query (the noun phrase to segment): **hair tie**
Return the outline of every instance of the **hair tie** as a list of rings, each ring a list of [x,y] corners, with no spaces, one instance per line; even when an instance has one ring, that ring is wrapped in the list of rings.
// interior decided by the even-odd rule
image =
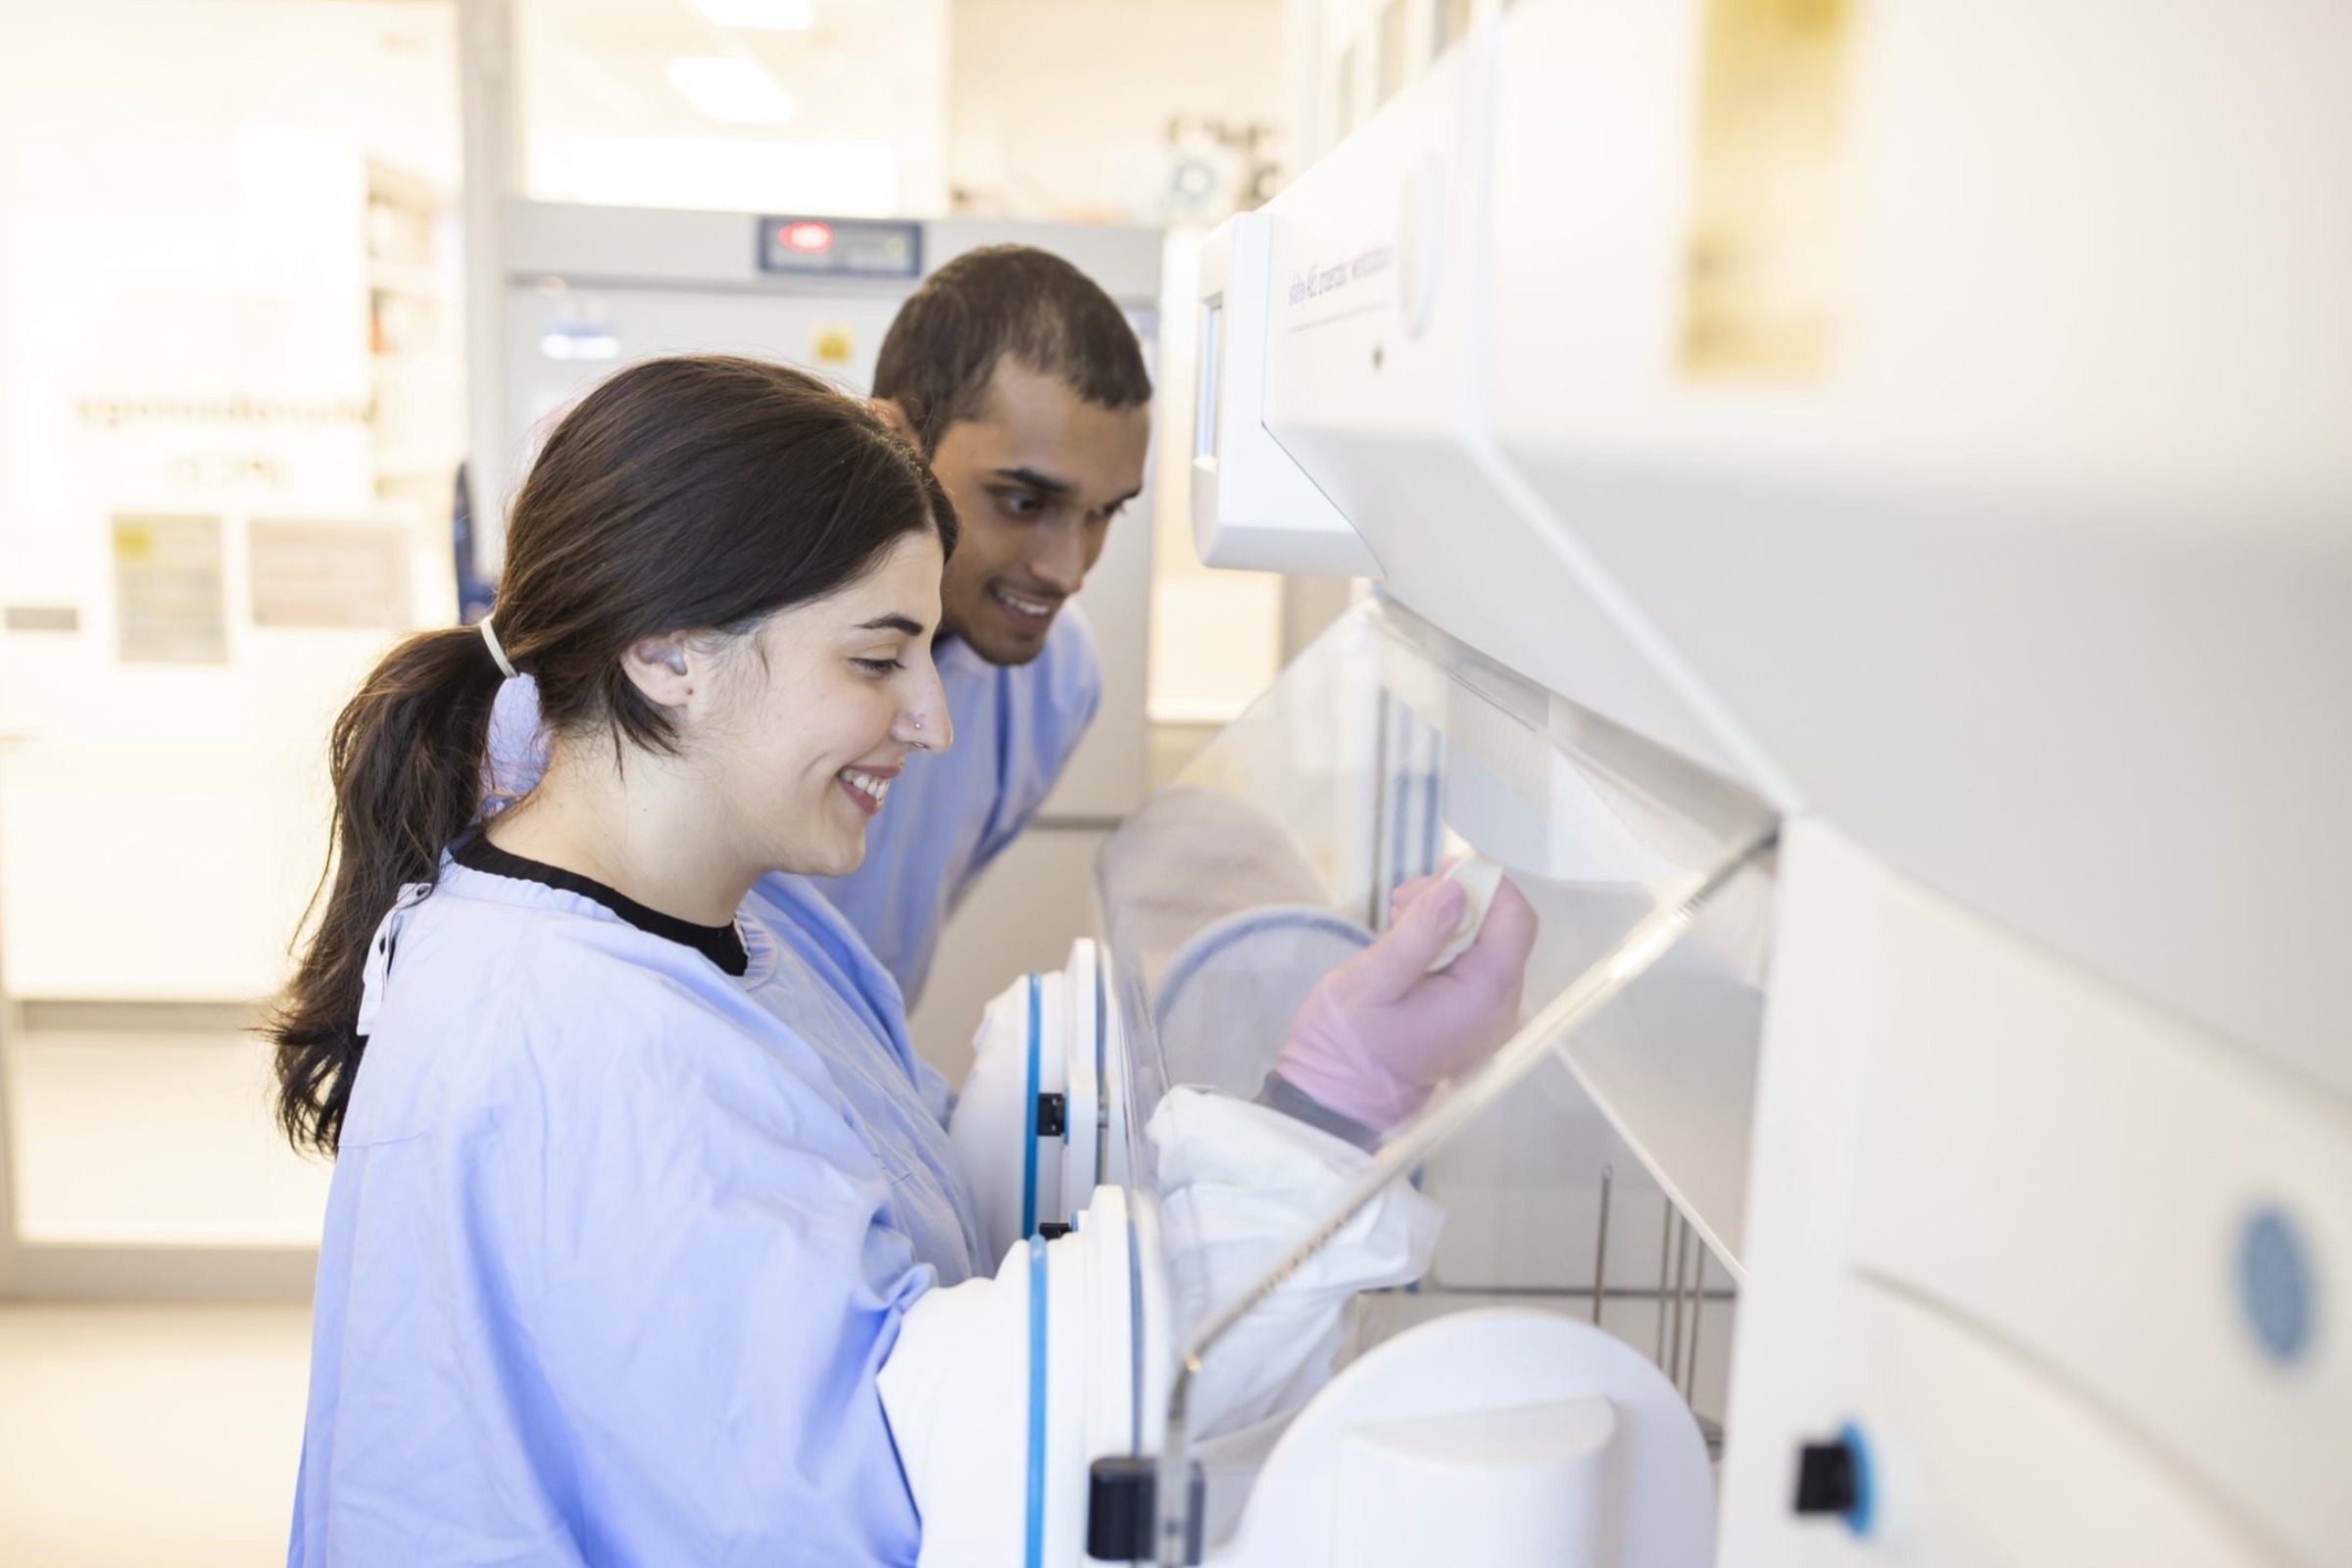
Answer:
[[[491,616],[485,614],[478,623],[478,630],[483,641],[504,678],[512,680],[519,673],[511,662],[494,630]]]

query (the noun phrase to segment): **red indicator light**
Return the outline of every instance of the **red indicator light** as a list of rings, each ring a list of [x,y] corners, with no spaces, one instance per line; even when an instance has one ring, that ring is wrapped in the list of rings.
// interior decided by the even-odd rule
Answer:
[[[821,253],[829,250],[833,244],[834,234],[830,224],[821,221],[805,220],[787,224],[779,234],[784,245],[791,250],[807,254]]]

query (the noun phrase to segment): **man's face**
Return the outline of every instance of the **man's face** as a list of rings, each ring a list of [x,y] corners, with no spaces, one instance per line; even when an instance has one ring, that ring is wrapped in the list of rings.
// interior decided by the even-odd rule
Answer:
[[[950,424],[931,461],[956,511],[962,531],[942,582],[943,631],[963,638],[983,659],[1000,665],[1024,664],[1041,653],[1055,612],[1079,588],[1103,548],[1111,518],[1141,491],[1151,423],[1147,406],[1115,411],[1085,402],[1067,382],[1007,358],[999,362],[979,416]]]

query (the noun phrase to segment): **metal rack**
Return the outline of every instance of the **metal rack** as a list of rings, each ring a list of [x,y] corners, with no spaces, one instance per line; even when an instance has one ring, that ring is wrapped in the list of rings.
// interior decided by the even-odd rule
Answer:
[[[1608,1250],[1617,1194],[1616,1168],[1605,1161],[1599,1169],[1591,1284],[1535,1285],[1482,1284],[1446,1278],[1435,1269],[1417,1286],[1404,1288],[1412,1292],[1528,1301],[1557,1301],[1565,1307],[1585,1302],[1585,1316],[1594,1327],[1604,1327],[1603,1307],[1610,1303],[1654,1302],[1656,1312],[1646,1350],[1690,1405],[1713,1456],[1720,1457],[1725,1433],[1721,1422],[1698,1408],[1697,1399],[1705,1307],[1735,1308],[1740,1295],[1681,1208],[1669,1197],[1664,1203],[1655,1275],[1652,1282],[1609,1284]]]

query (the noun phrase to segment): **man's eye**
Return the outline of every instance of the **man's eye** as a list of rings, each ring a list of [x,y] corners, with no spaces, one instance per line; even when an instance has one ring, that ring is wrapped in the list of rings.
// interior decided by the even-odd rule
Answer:
[[[884,675],[900,670],[904,667],[903,663],[897,659],[886,660],[864,659],[852,659],[853,663],[866,673],[877,676]]]
[[[1006,511],[1016,515],[1025,516],[1036,515],[1045,509],[1044,499],[1033,495],[1012,494],[1001,497],[1001,503]]]

